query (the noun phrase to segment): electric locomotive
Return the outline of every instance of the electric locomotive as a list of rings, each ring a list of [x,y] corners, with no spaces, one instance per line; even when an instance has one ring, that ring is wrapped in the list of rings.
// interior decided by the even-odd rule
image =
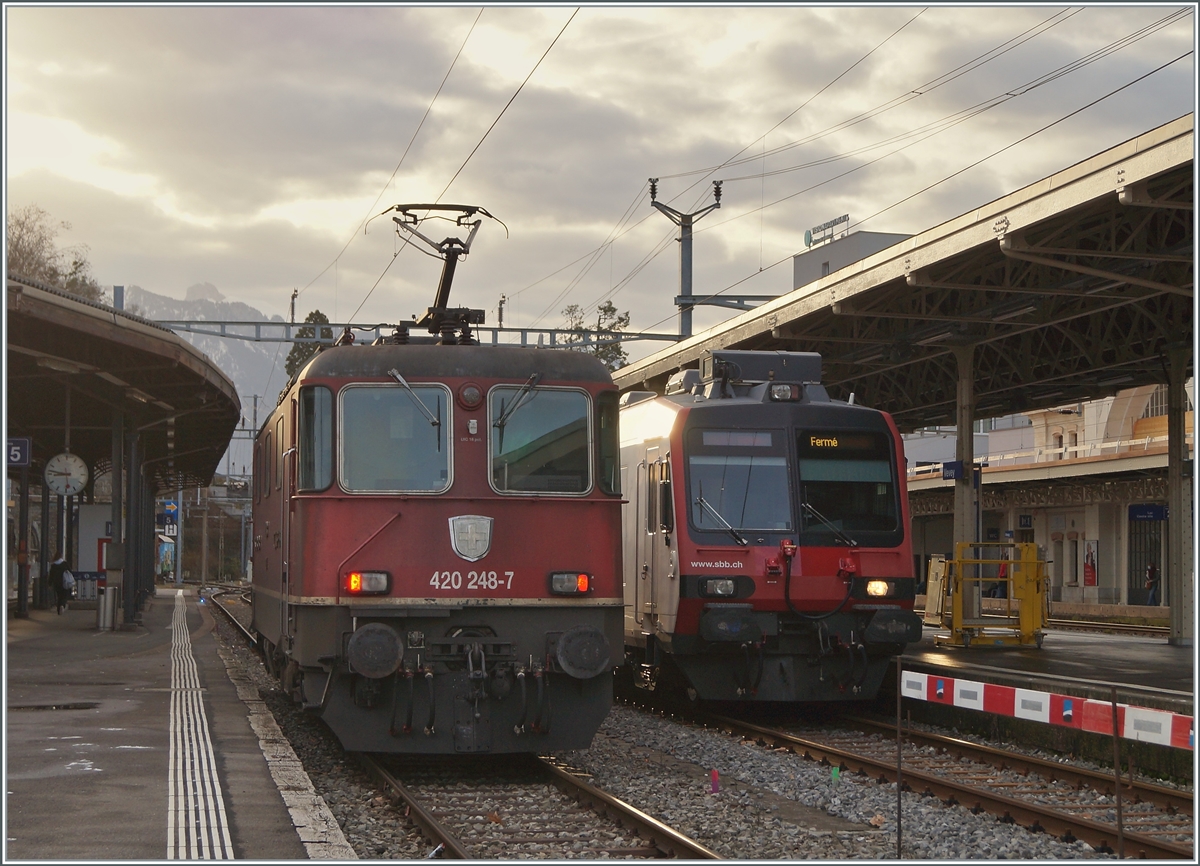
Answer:
[[[636,686],[684,691],[690,698],[717,701],[833,701],[871,698],[878,690],[890,658],[921,637],[921,621],[912,611],[915,587],[902,441],[889,414],[830,398],[821,383],[821,358],[813,352],[714,351],[701,358],[701,369],[681,370],[670,379],[664,396],[640,390],[621,396],[621,472],[628,502],[623,512],[626,663]]]
[[[268,665],[296,700],[321,717],[348,750],[401,753],[506,753],[585,748],[612,706],[612,673],[621,653],[620,522],[617,421],[619,396],[606,369],[594,356],[568,351],[477,345],[469,326],[482,322],[482,312],[445,306],[454,261],[469,248],[469,241],[442,241],[446,263],[436,305],[419,321],[438,337],[410,336],[407,322],[368,346],[347,341],[319,351],[291,381],[256,438],[255,457],[253,581],[255,627]]]

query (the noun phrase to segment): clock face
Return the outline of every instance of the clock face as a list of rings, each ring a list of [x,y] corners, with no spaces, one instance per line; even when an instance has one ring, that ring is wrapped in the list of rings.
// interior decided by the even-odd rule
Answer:
[[[87,484],[89,473],[87,465],[79,456],[66,451],[51,458],[47,463],[44,475],[46,484],[50,491],[60,496],[74,496],[81,492]]]

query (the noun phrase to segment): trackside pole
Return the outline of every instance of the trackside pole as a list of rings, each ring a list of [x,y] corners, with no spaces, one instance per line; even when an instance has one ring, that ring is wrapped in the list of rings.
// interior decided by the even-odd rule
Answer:
[[[1119,859],[1124,859],[1124,846],[1123,817],[1120,776],[1120,754],[1118,720],[1118,710],[1116,688],[1112,686],[1111,691],[1112,719],[1112,732],[1114,763],[1114,782],[1117,823],[1117,851]]]
[[[896,663],[897,674],[896,683],[896,731],[897,753],[897,799],[896,832],[896,849],[897,859],[901,859],[902,838],[901,815],[902,789],[902,741],[901,718],[902,690],[902,666],[898,657]]]

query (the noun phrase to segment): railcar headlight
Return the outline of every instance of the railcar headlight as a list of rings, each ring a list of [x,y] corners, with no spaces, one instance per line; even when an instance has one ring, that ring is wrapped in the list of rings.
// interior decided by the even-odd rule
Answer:
[[[590,574],[576,572],[556,572],[550,574],[550,588],[552,593],[560,595],[581,595],[587,593],[591,587],[592,581]]]
[[[892,586],[890,582],[882,580],[869,580],[866,585],[866,592],[868,596],[881,597],[886,596],[891,594]]]
[[[348,572],[345,577],[344,586],[347,593],[353,595],[362,595],[385,594],[390,591],[390,575],[386,572],[377,571],[359,572]]]
[[[730,597],[735,595],[736,591],[736,580],[728,578],[721,578],[717,579],[707,579],[701,582],[702,593],[707,596]]]
[[[800,389],[798,385],[786,384],[771,384],[769,387],[769,400],[782,402],[787,401],[791,402],[798,401],[800,396]]]

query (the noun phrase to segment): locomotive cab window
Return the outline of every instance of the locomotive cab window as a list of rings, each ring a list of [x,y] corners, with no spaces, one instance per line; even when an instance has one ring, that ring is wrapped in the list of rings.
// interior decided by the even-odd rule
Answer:
[[[493,388],[489,397],[489,414],[492,487],[501,492],[579,494],[587,493],[591,487],[591,445],[588,395],[580,390],[508,385]]]
[[[311,386],[300,389],[299,404],[298,487],[302,490],[323,490],[330,485],[332,478],[332,395],[328,388],[321,386]]]
[[[598,485],[604,493],[619,495],[621,491],[619,468],[619,418],[618,391],[607,391],[596,395],[596,405],[598,420]]]
[[[895,461],[887,434],[881,432],[810,430],[797,432],[798,471],[804,532],[828,535],[844,533],[858,541],[885,542],[875,534],[863,539],[862,533],[901,533]]]
[[[725,532],[729,530],[790,531],[793,525],[787,466],[788,458],[786,438],[782,430],[762,430],[694,429],[689,432],[687,471],[689,514],[692,527],[702,531]]]
[[[340,395],[339,428],[339,473],[342,486],[352,492],[444,492],[451,484],[449,445],[446,432],[451,427],[449,391],[444,386],[412,384],[410,389],[395,385],[355,385],[344,388]]]

